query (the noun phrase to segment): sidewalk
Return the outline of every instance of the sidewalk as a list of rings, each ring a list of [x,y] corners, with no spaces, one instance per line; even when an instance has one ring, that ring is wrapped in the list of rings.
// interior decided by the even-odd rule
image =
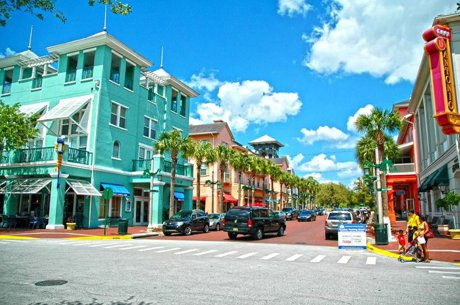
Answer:
[[[428,247],[430,255],[430,259],[438,261],[450,262],[455,263],[460,263],[460,240],[456,240],[452,239],[447,235],[436,235],[434,239],[429,239],[428,243]],[[394,254],[398,254],[398,242],[396,241],[389,242],[387,245],[375,245],[374,236],[368,233],[368,238],[373,247],[379,250],[384,250],[382,251],[374,251],[380,254],[388,256],[394,256]],[[392,223],[391,227],[393,236],[396,236],[398,230],[400,229],[405,230],[407,225],[406,221],[397,221],[396,223]],[[371,251],[373,249],[368,249]]]

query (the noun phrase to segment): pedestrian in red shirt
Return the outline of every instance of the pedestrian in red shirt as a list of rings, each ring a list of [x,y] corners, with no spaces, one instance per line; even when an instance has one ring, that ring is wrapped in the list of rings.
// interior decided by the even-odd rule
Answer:
[[[398,249],[399,253],[404,253],[405,249],[405,247],[406,243],[405,234],[403,230],[399,230],[399,234],[397,236],[398,243],[399,245]]]

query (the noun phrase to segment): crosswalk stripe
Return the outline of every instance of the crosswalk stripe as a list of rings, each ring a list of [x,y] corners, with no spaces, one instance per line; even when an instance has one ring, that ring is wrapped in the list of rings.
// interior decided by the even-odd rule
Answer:
[[[277,256],[281,254],[279,253],[274,253],[267,255],[261,258],[263,260],[267,260]]]
[[[193,254],[193,255],[198,256],[199,256],[211,253],[217,252],[217,250],[210,250],[206,251],[198,253]]]
[[[136,249],[146,247],[142,245],[138,246],[134,246],[122,248],[119,249],[121,250],[125,250]]]
[[[368,257],[366,261],[366,264],[369,265],[375,265],[376,263],[376,257]]]
[[[198,249],[191,249],[187,250],[179,252],[173,253],[177,255],[190,253],[196,251],[200,250]]]
[[[19,243],[27,243],[31,241],[27,240],[17,240],[9,239],[8,242]]]
[[[109,245],[111,245],[114,243],[103,243],[101,244],[97,244],[91,245],[88,247],[101,247]]]
[[[182,248],[169,248],[171,249],[159,250],[161,251],[156,251],[156,253],[161,253],[168,252],[172,251],[179,250]]]
[[[154,247],[142,249],[136,250],[141,252],[155,250],[165,248],[162,246],[157,246],[159,247]]]
[[[295,254],[297,255],[294,255],[286,259],[286,261],[294,261],[303,256],[304,255],[299,254]]]
[[[243,259],[257,254],[257,252],[252,252],[250,253],[249,253],[242,255],[236,258]]]
[[[8,244],[8,242],[0,241],[0,244]]]
[[[430,273],[434,273],[449,274],[460,274],[460,272],[443,271],[432,270],[427,271]]]
[[[215,257],[219,257],[219,258],[227,256],[232,254],[239,253],[236,251],[231,251],[229,252],[228,252],[221,254],[215,256]]]
[[[325,255],[319,255],[317,256],[313,259],[309,262],[315,263],[318,263],[322,261],[325,257]]]
[[[446,267],[430,266],[415,266],[415,268],[420,269],[434,269],[451,270],[460,270],[460,267]]]
[[[460,277],[448,276],[442,276],[442,278],[447,279],[449,279],[460,280]]]
[[[118,244],[116,245],[109,246],[107,247],[103,247],[106,249],[117,248],[126,246],[126,244]]]
[[[351,256],[344,256],[342,257],[341,257],[337,263],[341,264],[345,264],[348,263],[348,262],[351,258]]]
[[[91,243],[87,241],[83,242],[82,242],[71,244],[73,246],[89,245],[91,244]]]

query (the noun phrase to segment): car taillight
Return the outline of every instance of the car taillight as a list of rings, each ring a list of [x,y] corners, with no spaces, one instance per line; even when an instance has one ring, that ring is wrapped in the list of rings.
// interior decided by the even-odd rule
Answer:
[[[252,219],[248,219],[247,225],[249,226],[247,227],[252,227],[253,223],[252,224]]]
[[[226,222],[225,219],[222,219],[222,224],[224,227]]]
[[[325,226],[329,225],[328,224],[328,221],[326,219],[325,221]]]

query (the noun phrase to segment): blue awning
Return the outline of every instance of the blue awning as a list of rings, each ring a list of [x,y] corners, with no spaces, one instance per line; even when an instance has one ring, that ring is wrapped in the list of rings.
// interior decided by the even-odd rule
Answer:
[[[184,194],[185,193],[178,192],[174,192],[174,196],[176,200],[183,201],[185,197]]]
[[[111,188],[113,192],[113,195],[130,196],[130,192],[129,191],[125,186],[121,185],[112,184],[106,183],[101,183],[101,185],[102,189]]]

